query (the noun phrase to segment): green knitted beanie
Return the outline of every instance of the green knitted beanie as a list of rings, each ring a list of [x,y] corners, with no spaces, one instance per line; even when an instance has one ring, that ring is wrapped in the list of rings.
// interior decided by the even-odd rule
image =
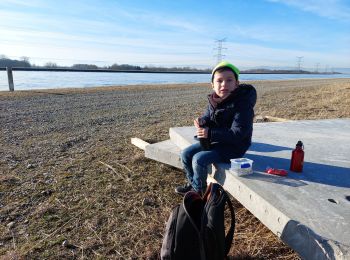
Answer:
[[[235,75],[236,80],[238,80],[240,71],[239,70],[237,67],[230,63],[226,61],[223,61],[221,62],[215,66],[215,67],[212,71],[212,83],[213,81],[214,75],[216,71],[222,68],[229,68]]]

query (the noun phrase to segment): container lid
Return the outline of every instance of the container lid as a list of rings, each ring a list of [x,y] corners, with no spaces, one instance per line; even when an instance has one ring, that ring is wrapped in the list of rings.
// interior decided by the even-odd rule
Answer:
[[[234,159],[230,159],[231,163],[239,163],[237,164],[246,163],[253,163],[253,161],[247,158],[236,158]]]
[[[251,166],[251,164],[249,163],[245,163],[241,165],[241,168],[250,168]]]

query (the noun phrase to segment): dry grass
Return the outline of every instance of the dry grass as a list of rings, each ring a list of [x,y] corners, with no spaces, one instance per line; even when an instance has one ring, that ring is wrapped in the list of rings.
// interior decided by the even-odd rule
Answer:
[[[262,94],[257,103],[256,113],[262,115],[267,115],[296,120],[303,119],[315,119],[338,118],[350,118],[350,87],[349,82],[333,82],[335,83],[322,84],[310,87],[292,88],[275,89],[266,93]]]
[[[63,258],[82,259],[158,259],[165,223],[173,206],[181,201],[181,197],[174,196],[173,187],[184,182],[183,174],[179,170],[145,158],[142,151],[130,144],[130,138],[135,136],[151,142],[168,139],[168,127],[190,125],[193,117],[200,113],[206,103],[205,95],[208,91],[208,84],[145,86],[86,89],[75,89],[40,91],[0,92],[0,121],[1,127],[0,146],[0,256],[5,259],[59,259]],[[294,119],[309,119],[350,117],[350,79],[334,80],[254,81],[259,97],[255,114]],[[230,252],[230,259],[299,259],[296,253],[284,244],[240,204],[234,200],[237,221],[234,244]]]

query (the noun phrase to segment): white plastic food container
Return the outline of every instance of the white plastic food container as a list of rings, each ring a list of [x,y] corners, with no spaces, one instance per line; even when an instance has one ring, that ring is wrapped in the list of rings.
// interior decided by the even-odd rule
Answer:
[[[253,173],[253,160],[251,160],[247,158],[238,158],[234,159],[231,159],[231,165],[230,170],[234,175],[238,176],[242,176],[247,175]]]

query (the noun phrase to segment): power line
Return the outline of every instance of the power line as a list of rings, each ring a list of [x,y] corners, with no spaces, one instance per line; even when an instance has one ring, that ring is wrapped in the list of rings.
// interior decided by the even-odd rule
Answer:
[[[202,66],[211,67],[210,65],[206,65],[206,64],[210,64],[210,60],[206,59],[199,59],[177,60],[172,60],[174,61],[168,60],[161,59],[157,60],[148,60],[144,61],[136,60],[130,63],[132,64],[143,65],[147,65],[156,64],[156,65],[165,63],[168,64],[174,64],[177,66]],[[4,58],[17,59],[23,60],[25,58],[29,60],[27,61],[34,60],[39,60],[45,62],[45,61],[52,62],[62,62],[62,61],[82,63],[104,63],[109,64],[116,63],[119,61],[108,60],[90,60],[86,59],[58,58],[49,57],[43,58],[45,57],[29,56],[15,56],[1,55],[0,53],[0,58]],[[122,63],[125,61],[120,61]],[[197,64],[192,64],[194,63],[199,63]],[[200,63],[205,63],[204,65]]]
[[[328,66],[328,63],[325,67],[325,73],[328,73],[329,64]]]
[[[315,66],[315,72],[318,73],[320,63],[316,63]]]
[[[216,55],[214,55],[217,59],[217,64],[220,63],[225,56],[222,52],[224,49],[228,49],[224,47],[223,48],[223,44],[226,40],[226,36],[225,38],[219,39],[215,41],[217,43],[217,47],[213,49],[218,51]]]
[[[41,60],[46,61],[44,60],[53,61],[63,61],[80,62],[93,62],[98,63],[107,62],[105,61],[100,60],[96,60],[78,59],[74,59],[66,58],[68,59],[62,58],[57,58],[49,57],[43,58],[45,57],[27,56],[14,56],[2,55],[9,58],[16,58],[23,59],[24,57],[29,59]]]
[[[297,59],[297,68],[300,72],[301,70],[301,65],[303,61],[301,60],[305,57],[301,56],[296,57]]]

